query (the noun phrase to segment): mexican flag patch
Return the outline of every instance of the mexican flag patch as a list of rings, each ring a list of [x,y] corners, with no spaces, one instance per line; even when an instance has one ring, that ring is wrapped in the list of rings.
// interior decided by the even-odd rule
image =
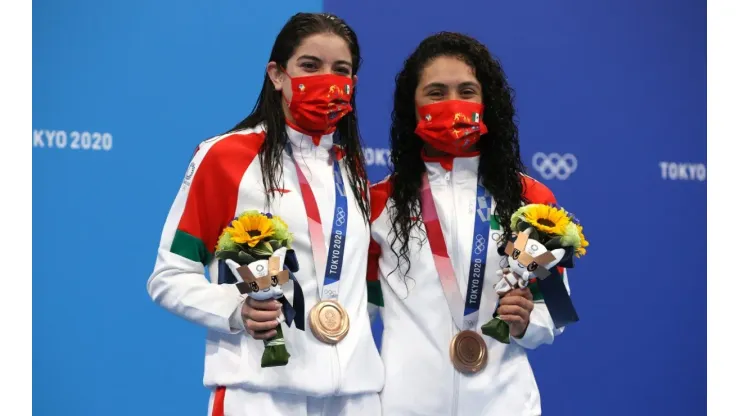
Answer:
[[[490,218],[490,226],[491,230],[495,230],[500,231],[501,229],[499,218],[497,215],[491,215]]]

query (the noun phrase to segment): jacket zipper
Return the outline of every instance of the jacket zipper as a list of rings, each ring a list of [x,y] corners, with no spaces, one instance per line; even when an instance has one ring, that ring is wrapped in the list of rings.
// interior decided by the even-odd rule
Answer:
[[[341,366],[339,360],[338,354],[338,350],[336,344],[330,349],[332,350],[331,354],[330,363],[332,378],[333,385],[332,388],[335,395],[339,392],[341,385],[341,380],[342,376],[341,371]],[[317,149],[314,149],[311,160],[314,161],[318,161],[319,159],[317,155]],[[333,185],[334,181],[333,176],[333,169],[332,172],[332,177],[331,181],[332,185],[331,189],[332,193],[334,188]],[[319,273],[317,277],[321,278],[324,276]],[[321,301],[321,293],[319,293],[319,301]]]
[[[338,353],[337,346],[332,346],[332,356],[331,361],[332,371],[332,375],[334,375],[334,392],[335,394],[339,392],[341,379],[341,368],[338,357]]]
[[[453,178],[452,175],[454,171],[454,163],[452,170],[446,174],[447,182],[452,195],[452,205],[453,211],[451,217],[450,215],[452,226],[450,230],[452,244],[450,245],[453,249],[451,254],[455,254],[459,258],[456,229],[457,230],[457,214],[456,198]],[[452,415],[458,415],[459,409],[458,410],[459,402],[459,374],[457,370],[453,368],[453,386],[452,409]],[[453,316],[452,329],[452,333],[453,337],[461,330],[456,327]]]
[[[452,411],[451,416],[457,416],[459,411],[458,407],[459,385],[459,372],[453,366],[453,388],[452,407]],[[458,329],[453,321],[452,326],[452,331],[453,337],[458,333]]]

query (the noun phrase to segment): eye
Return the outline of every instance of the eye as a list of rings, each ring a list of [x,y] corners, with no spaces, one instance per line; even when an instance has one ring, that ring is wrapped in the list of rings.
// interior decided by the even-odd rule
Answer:
[[[335,72],[338,74],[347,76],[351,75],[351,69],[347,67],[339,67],[335,69]]]
[[[514,249],[513,254],[512,252],[512,257],[515,261],[516,260],[518,259],[521,252],[517,249]]]
[[[527,266],[527,270],[530,272],[534,272],[538,267],[538,265],[536,262],[532,262]]]
[[[442,91],[440,90],[430,90],[427,95],[430,97],[440,99],[444,97],[444,95]]]
[[[460,92],[461,96],[466,97],[472,97],[476,95],[477,95],[477,91],[471,88],[465,88],[464,90]]]
[[[316,71],[319,67],[313,62],[307,61],[302,63],[301,62],[300,66],[304,71],[308,72],[312,72]]]

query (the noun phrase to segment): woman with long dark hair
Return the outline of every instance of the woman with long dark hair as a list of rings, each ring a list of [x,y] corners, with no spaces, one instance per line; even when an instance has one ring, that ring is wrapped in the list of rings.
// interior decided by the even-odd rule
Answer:
[[[471,37],[454,33],[440,33],[425,39],[409,57],[397,76],[391,130],[392,175],[371,188],[371,251],[368,270],[368,284],[371,303],[382,307],[384,327],[382,356],[387,373],[381,400],[384,415],[540,415],[539,393],[525,351],[553,341],[557,332],[544,304],[534,301],[529,289],[514,289],[500,295],[494,290],[503,259],[497,249],[511,233],[509,217],[525,203],[556,203],[551,191],[523,173],[512,92],[499,62],[491,56],[486,47]],[[480,328],[496,311],[511,330],[508,344],[481,334]]]
[[[208,329],[206,348],[204,385],[212,390],[209,415],[379,415],[379,393],[383,384],[383,367],[371,334],[364,277],[369,236],[369,213],[368,190],[353,93],[361,60],[357,36],[346,23],[334,15],[300,13],[291,18],[277,36],[267,67],[262,89],[253,112],[230,131],[200,143],[165,223],[155,268],[148,282],[148,293],[157,304],[182,317]],[[297,282],[284,286],[285,297],[296,304],[298,286],[303,294],[304,312],[297,306],[293,326],[280,326],[290,358],[286,366],[261,366],[265,340],[273,339],[284,318],[281,303],[274,300],[255,300],[213,256],[220,234],[238,214],[248,210],[268,212],[283,219],[294,236],[292,246],[299,266],[295,276]],[[342,326],[338,333],[331,325],[335,317]]]

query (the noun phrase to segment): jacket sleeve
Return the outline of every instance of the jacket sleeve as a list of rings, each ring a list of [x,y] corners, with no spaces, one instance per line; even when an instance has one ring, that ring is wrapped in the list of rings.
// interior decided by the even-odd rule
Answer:
[[[534,308],[530,315],[530,321],[524,335],[520,338],[510,337],[513,342],[527,349],[534,349],[544,344],[552,344],[556,335],[560,335],[564,330],[564,328],[556,328],[544,302],[545,301],[535,301]],[[570,289],[567,275],[567,271],[563,270],[563,279],[569,295]]]
[[[368,257],[367,274],[368,306],[368,311],[371,322],[376,318],[380,310],[384,306],[383,298],[379,276],[379,264],[381,249],[377,242],[371,239],[370,244]]]
[[[243,330],[240,315],[241,305],[245,298],[233,284],[217,284],[218,277],[209,281],[205,275],[206,266],[212,262],[214,250],[220,233],[234,218],[239,185],[249,162],[234,156],[241,154],[228,146],[228,138],[201,147],[194,156],[189,166],[183,183],[171,207],[162,232],[155,267],[148,281],[147,290],[153,301],[174,314],[208,329],[224,333],[237,333]]]
[[[380,312],[384,305],[382,290],[380,279],[380,267],[379,263],[382,255],[382,247],[372,237],[372,231],[376,220],[385,212],[387,202],[391,192],[391,181],[389,176],[370,187],[370,200],[371,212],[370,218],[371,236],[369,249],[367,273],[368,306],[371,322]]]

